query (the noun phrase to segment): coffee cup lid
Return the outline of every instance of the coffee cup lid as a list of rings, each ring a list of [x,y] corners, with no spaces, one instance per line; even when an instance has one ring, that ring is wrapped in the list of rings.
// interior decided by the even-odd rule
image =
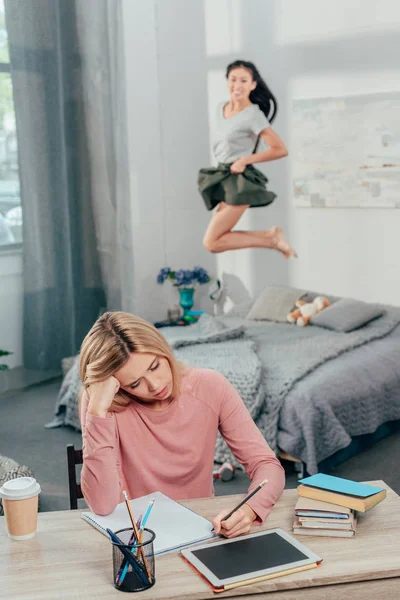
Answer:
[[[41,490],[40,486],[33,477],[19,477],[5,482],[0,489],[0,497],[7,500],[20,500],[27,499],[39,494]]]

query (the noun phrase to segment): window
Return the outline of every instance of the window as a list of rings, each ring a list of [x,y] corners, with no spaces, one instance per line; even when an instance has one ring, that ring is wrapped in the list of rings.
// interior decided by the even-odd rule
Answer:
[[[22,243],[22,213],[20,199],[20,188],[18,168],[18,153],[16,131],[16,125],[8,45],[8,39],[5,18],[4,0],[0,0],[0,250]]]

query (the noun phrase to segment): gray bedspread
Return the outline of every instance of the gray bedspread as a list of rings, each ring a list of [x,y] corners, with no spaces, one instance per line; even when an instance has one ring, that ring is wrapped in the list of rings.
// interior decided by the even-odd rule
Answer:
[[[264,322],[262,326],[248,321],[225,318],[224,323],[228,328],[225,333],[230,332],[241,331],[240,326],[245,327],[246,335],[256,343],[258,357],[262,364],[262,380],[259,384],[259,373],[247,358],[249,350],[245,345],[245,340],[227,341],[215,337],[221,330],[218,320],[207,317],[197,325],[185,331],[177,331],[173,328],[164,330],[164,334],[173,347],[184,346],[176,351],[178,357],[196,366],[214,368],[224,374],[236,388],[264,436],[274,451],[278,450],[278,433],[280,413],[287,396],[296,383],[307,380],[307,376],[329,362],[333,363],[343,354],[351,354],[355,349],[387,335],[395,329],[400,320],[400,310],[390,309],[386,315],[351,333],[341,333],[311,326],[304,328],[282,323]],[[215,457],[217,461],[233,459],[232,455],[219,438]],[[257,396],[242,379],[243,370],[240,365],[248,363],[248,377],[256,382]],[[347,388],[347,383],[338,376],[336,384],[337,388]],[[203,342],[208,340],[201,332],[203,327],[208,334],[208,339],[214,343],[209,347]],[[369,415],[368,419],[373,420],[376,415]],[[263,382],[263,391],[259,388]],[[179,336],[183,336],[179,344]],[[335,433],[329,428],[331,435]]]
[[[307,463],[307,470],[311,475],[318,471],[318,463],[349,445],[353,437],[374,432],[384,423],[400,419],[400,327],[398,327],[384,338],[373,341],[322,365],[296,384],[287,395],[281,408],[278,429],[278,446]]]
[[[308,374],[296,380],[285,395],[279,411],[277,430],[277,444],[280,448],[299,458],[307,464],[307,471],[311,474],[318,472],[318,463],[350,444],[352,437],[373,432],[384,423],[400,419],[400,326],[391,324],[400,323],[400,308],[387,307],[388,315],[370,325],[388,324],[387,334],[342,352],[328,360],[321,360]],[[245,326],[247,336],[257,342],[258,352],[265,368],[265,384],[268,389],[268,372],[270,368],[271,341],[269,324],[262,322],[252,322],[239,318],[232,319],[224,317],[225,324]],[[301,331],[312,336],[327,333],[319,328],[310,326]],[[314,355],[318,362],[318,351]]]

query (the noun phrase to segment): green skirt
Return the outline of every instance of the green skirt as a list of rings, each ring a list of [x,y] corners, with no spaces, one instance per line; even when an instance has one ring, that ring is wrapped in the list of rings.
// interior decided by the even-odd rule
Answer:
[[[266,206],[272,203],[276,197],[275,193],[266,189],[267,179],[262,172],[257,169],[252,165],[248,165],[243,173],[239,174],[232,174],[230,170],[230,164],[219,164],[218,167],[214,167],[204,168],[199,171],[198,178],[198,188],[208,210],[213,210],[221,201],[234,206],[247,205],[254,207],[259,207]]]

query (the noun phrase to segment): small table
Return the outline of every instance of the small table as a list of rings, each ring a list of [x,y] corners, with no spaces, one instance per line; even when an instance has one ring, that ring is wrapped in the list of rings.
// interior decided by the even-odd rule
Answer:
[[[369,482],[387,489],[387,498],[368,513],[359,515],[356,537],[352,538],[298,537],[302,542],[324,559],[322,567],[221,593],[221,598],[239,596],[243,599],[264,598],[271,600],[321,600],[385,598],[397,599],[400,591],[400,497],[381,481]],[[79,600],[112,598],[121,600],[122,596],[112,585],[112,561],[111,544],[107,538],[79,517],[81,510],[39,513],[37,535],[29,541],[17,542],[8,539],[4,517],[0,517],[0,595],[6,599],[21,600]],[[142,594],[146,600],[199,600],[217,597],[211,589],[182,559],[178,552],[156,558],[156,585]],[[291,533],[297,495],[296,490],[285,490],[262,529],[279,527]],[[236,495],[186,501],[182,504],[211,519],[217,512],[236,503],[242,497]],[[261,531],[255,525],[254,531]]]
[[[185,326],[192,324],[186,321],[185,322],[182,318],[178,318],[180,319],[174,320],[167,319],[162,321],[154,322],[154,326],[158,329],[166,327]]]
[[[156,328],[171,327],[177,327],[175,326],[182,327],[189,326],[194,324],[198,322],[198,317],[190,316],[186,317],[182,316],[174,320],[168,319],[161,321],[155,322],[154,325]]]

